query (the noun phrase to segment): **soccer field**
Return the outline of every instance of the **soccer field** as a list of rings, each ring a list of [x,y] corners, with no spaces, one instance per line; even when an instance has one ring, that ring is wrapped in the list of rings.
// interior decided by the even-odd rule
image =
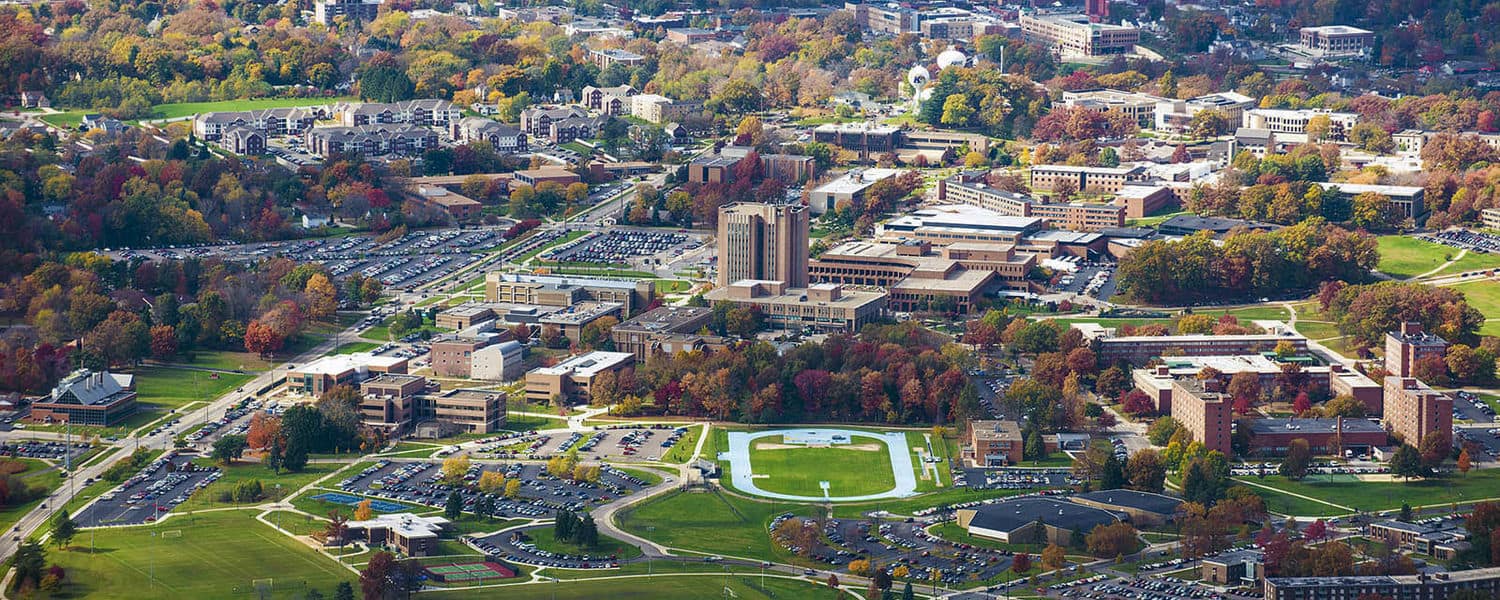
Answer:
[[[753,472],[758,475],[754,484],[766,491],[789,494],[818,497],[824,494],[821,482],[829,482],[829,495],[834,497],[859,496],[884,492],[895,488],[895,479],[885,443],[869,438],[856,438],[853,444],[824,447],[785,447],[781,435],[757,439],[752,442],[750,456]]]
[[[48,560],[68,570],[63,597],[96,599],[219,598],[255,598],[255,580],[271,579],[271,598],[304,598],[306,587],[314,587],[329,595],[340,580],[357,584],[357,575],[293,539],[275,531],[254,519],[255,510],[214,512],[170,519],[153,527],[109,528],[82,531],[73,539],[74,550],[61,551],[48,547]],[[163,538],[162,532],[181,531]]]

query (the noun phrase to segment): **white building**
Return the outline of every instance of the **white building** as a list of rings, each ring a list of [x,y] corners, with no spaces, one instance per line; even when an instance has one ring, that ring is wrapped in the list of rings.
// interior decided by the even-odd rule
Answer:
[[[809,205],[813,215],[820,215],[834,210],[840,201],[853,201],[862,197],[867,189],[876,182],[898,176],[905,171],[899,169],[877,168],[851,170],[842,177],[819,186],[809,193]]]
[[[474,351],[471,356],[471,379],[491,381],[512,381],[524,375],[524,346],[517,341],[508,341],[497,344],[493,344]]]

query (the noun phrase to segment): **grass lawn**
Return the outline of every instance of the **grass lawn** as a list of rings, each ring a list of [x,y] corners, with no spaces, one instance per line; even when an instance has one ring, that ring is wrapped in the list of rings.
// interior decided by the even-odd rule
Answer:
[[[965,529],[954,522],[946,522],[932,527],[928,530],[935,535],[954,542],[965,543],[984,548],[999,550],[1008,550],[1014,552],[1026,552],[1037,556],[1046,548],[1047,544],[1009,543],[977,536],[970,535]]]
[[[189,357],[178,357],[170,361],[175,364],[222,370],[241,370],[253,372],[266,370],[271,367],[271,363],[250,352],[212,351],[200,351],[194,353]]]
[[[558,419],[526,415],[516,415],[508,414],[503,429],[514,431],[527,431],[560,427],[564,425],[564,420]]]
[[[1377,237],[1379,257],[1376,269],[1397,278],[1408,278],[1428,272],[1442,265],[1459,252],[1454,248],[1402,235],[1390,235]]]
[[[328,356],[371,351],[382,344],[372,342],[360,341],[341,343],[336,351],[331,351],[325,354]]]
[[[1155,226],[1175,216],[1193,214],[1188,211],[1181,211],[1127,220],[1127,225],[1133,227],[1150,227]]]
[[[1386,482],[1362,481],[1351,475],[1312,475],[1301,481],[1291,481],[1278,475],[1252,479],[1256,483],[1326,501],[1335,504],[1368,511],[1398,510],[1404,501],[1414,506],[1441,505],[1458,502],[1467,502],[1500,497],[1500,470],[1473,470],[1466,475],[1454,474],[1440,479]]]
[[[328,521],[322,520],[312,516],[291,511],[277,510],[267,515],[267,519],[278,526],[297,535],[310,535],[317,532],[325,531]]]
[[[1242,321],[1257,320],[1288,320],[1289,315],[1285,308],[1279,305],[1263,305],[1259,306],[1222,310],[1200,310],[1196,312],[1217,317],[1226,314],[1233,315]]]
[[[693,286],[691,281],[672,279],[653,279],[657,292],[663,294],[668,294],[685,292]]]
[[[1094,323],[1106,327],[1119,327],[1125,325],[1139,326],[1151,324],[1158,324],[1170,327],[1173,319],[1161,318],[1110,318],[1088,317],[1058,317],[1050,319],[1064,326],[1074,323]]]
[[[696,600],[704,598],[725,596],[726,578],[716,575],[682,575],[602,580],[589,580],[486,588],[493,593],[511,600],[592,600],[598,598],[609,598],[613,600]],[[742,600],[768,600],[774,598],[795,598],[812,600],[831,599],[840,596],[823,583],[774,577],[767,577],[763,588],[760,579],[757,575],[743,574],[727,577],[727,586],[735,598]],[[448,599],[457,600],[477,597],[473,589],[422,593],[421,598]]]
[[[601,535],[596,546],[588,548],[566,541],[555,540],[552,526],[538,529],[527,530],[525,533],[531,538],[531,542],[541,549],[551,552],[572,555],[589,555],[599,557],[617,557],[623,559],[633,558],[642,554],[641,549],[625,542]]]
[[[695,425],[688,428],[687,432],[680,438],[676,444],[661,457],[662,462],[677,464],[684,464],[691,458],[696,447],[699,438],[703,431],[703,426]],[[717,456],[708,454],[705,450],[705,456]]]
[[[756,439],[752,444],[750,458],[752,468],[757,475],[768,476],[756,480],[755,484],[766,491],[798,495],[820,497],[825,494],[819,483],[825,481],[829,483],[828,495],[835,497],[864,495],[883,492],[895,488],[895,478],[886,443],[862,437],[853,439],[854,444],[824,448],[801,447],[766,449],[782,443],[781,435]]]
[[[191,402],[214,399],[249,382],[254,377],[249,375],[222,373],[211,373],[188,369],[179,369],[167,367],[143,367],[133,370],[139,401],[143,404],[154,405],[165,409],[178,408]]]
[[[1480,329],[1479,333],[1483,335],[1500,335],[1500,285],[1493,281],[1476,281],[1450,287],[1464,293],[1469,304],[1485,315],[1487,319],[1486,323]]]
[[[48,560],[67,569],[68,575],[60,598],[93,598],[117,600],[170,598],[254,598],[255,580],[272,579],[272,598],[303,598],[306,586],[320,588],[327,595],[340,580],[357,584],[357,575],[291,538],[277,532],[254,519],[253,511],[227,511],[172,518],[161,524],[148,527],[106,528],[82,533],[75,538],[75,550],[48,552]],[[163,531],[180,531],[180,537],[160,538]],[[92,540],[93,554],[87,550]]]
[[[302,472],[295,473],[284,471],[279,475],[258,463],[237,463],[223,470],[225,474],[216,482],[195,493],[184,503],[175,510],[182,512],[212,508],[220,508],[237,506],[235,502],[222,503],[217,500],[218,492],[231,490],[238,482],[250,480],[260,480],[267,496],[260,502],[270,502],[278,500],[292,493],[314,481],[345,465],[321,463],[308,464]],[[215,464],[206,459],[196,459],[196,463],[206,465]],[[275,488],[276,483],[281,485],[280,489]]]
[[[807,516],[816,513],[815,507],[807,505],[750,501],[721,493],[676,491],[659,496],[622,510],[617,516],[617,523],[623,530],[671,547],[711,554],[731,555],[763,560],[790,561],[794,555],[772,543],[767,528],[774,517],[786,512]]]
[[[1336,324],[1325,322],[1312,322],[1299,320],[1294,326],[1297,331],[1310,339],[1317,340],[1333,338],[1341,335]]]
[[[161,104],[153,107],[153,118],[162,119],[180,118],[207,112],[234,111],[243,111],[259,109],[325,105],[350,98],[261,98],[206,102],[177,103]]]
[[[48,114],[40,117],[41,120],[57,128],[61,129],[76,130],[81,123],[82,117],[89,112],[80,110]]]
[[[966,488],[951,488],[928,494],[923,494],[905,499],[882,500],[856,503],[841,503],[833,506],[833,516],[840,518],[859,518],[870,511],[883,511],[899,515],[909,515],[917,510],[934,507],[995,498],[1001,498],[1029,492],[1034,490],[975,490]]]
[[[1449,266],[1440,271],[1435,275],[1451,275],[1465,272],[1495,268],[1500,265],[1500,255],[1492,254],[1481,254],[1470,251]]]

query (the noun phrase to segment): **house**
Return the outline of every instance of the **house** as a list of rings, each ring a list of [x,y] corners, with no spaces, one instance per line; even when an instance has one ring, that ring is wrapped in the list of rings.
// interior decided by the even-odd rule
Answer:
[[[85,131],[93,131],[97,130],[111,134],[123,132],[126,127],[124,123],[118,120],[97,114],[87,114],[82,119],[80,123],[80,130]]]
[[[48,108],[51,106],[50,101],[43,92],[37,91],[22,91],[20,95],[20,100],[22,108]]]

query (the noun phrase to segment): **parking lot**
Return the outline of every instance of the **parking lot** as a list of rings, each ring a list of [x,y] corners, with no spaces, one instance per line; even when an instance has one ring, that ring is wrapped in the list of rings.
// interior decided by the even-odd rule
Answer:
[[[1119,578],[1065,589],[1059,595],[1066,598],[1084,598],[1092,600],[1224,600],[1229,597],[1234,597],[1200,585],[1196,582],[1183,581],[1174,577],[1149,577]]]
[[[1457,420],[1461,419],[1471,421],[1475,423],[1488,423],[1497,422],[1495,410],[1473,393],[1462,391],[1448,392],[1453,399],[1453,418]]]
[[[60,462],[70,455],[75,459],[86,453],[91,446],[87,443],[75,443],[70,446],[66,442],[37,440],[23,440],[12,442],[0,443],[0,455],[17,457],[52,460]]]
[[[577,448],[580,458],[591,460],[629,460],[633,459],[656,460],[672,448],[687,433],[687,428],[658,425],[628,425],[597,429],[591,433],[580,432],[543,434],[532,433],[507,437],[479,446],[478,452],[499,459],[544,459]]]
[[[973,489],[1001,489],[1012,490],[1049,489],[1069,485],[1079,484],[1083,481],[1073,477],[1069,468],[1045,469],[979,468],[962,468],[955,478],[955,485],[964,485]]]
[[[925,523],[918,521],[872,523],[866,520],[830,519],[823,523],[823,536],[808,553],[820,562],[837,567],[858,559],[870,559],[889,570],[904,565],[914,580],[929,581],[935,571],[945,585],[954,585],[966,582],[973,578],[984,580],[994,578],[1010,567],[1012,553],[947,541],[930,534],[923,528]],[[802,518],[805,525],[816,525],[815,521],[787,513],[773,519],[770,530],[774,532],[784,521]]]
[[[682,233],[636,230],[613,230],[603,233],[592,233],[550,252],[549,258],[561,261],[606,264],[628,263],[637,259],[670,252],[678,254],[701,246],[701,242],[692,239],[689,235]]]
[[[509,464],[474,464],[464,479],[469,482],[477,482],[483,470],[502,473],[507,480],[521,480],[520,492],[513,498],[505,498],[497,494],[491,496],[495,501],[495,516],[503,518],[545,518],[560,510],[584,510],[647,487],[643,481],[606,465],[602,468],[598,483],[578,482],[557,478],[545,473],[542,465],[513,463]],[[451,491],[458,489],[463,497],[465,510],[472,511],[481,493],[449,486],[441,482],[439,463],[423,461],[382,461],[341,481],[337,487],[343,492],[432,507],[444,507]]]
[[[137,525],[156,521],[159,515],[166,513],[220,477],[220,469],[202,467],[192,464],[189,457],[172,452],[150,464],[138,474],[117,487],[103,494],[93,503],[74,516],[75,521],[81,526]]]
[[[550,524],[499,533],[488,536],[465,538],[467,544],[491,557],[504,561],[521,563],[530,565],[571,569],[600,569],[615,568],[619,566],[619,557],[612,555],[579,554],[575,555],[554,553],[537,548],[531,539],[535,535],[550,535]]]
[[[1456,248],[1463,249],[1478,253],[1500,253],[1500,236],[1486,233],[1461,229],[1452,229],[1432,234],[1424,238],[1430,241]]]
[[[1055,292],[1071,293],[1093,297],[1106,301],[1113,296],[1116,286],[1114,275],[1114,265],[1105,263],[1094,263],[1085,262],[1079,263],[1076,271],[1061,275],[1054,288]]]

